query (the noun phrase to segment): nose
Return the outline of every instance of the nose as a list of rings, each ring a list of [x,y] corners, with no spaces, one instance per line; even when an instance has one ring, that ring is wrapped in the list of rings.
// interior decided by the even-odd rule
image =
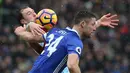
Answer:
[[[34,11],[33,16],[36,17],[36,13]]]
[[[93,29],[95,32],[96,28],[96,27],[94,27]]]

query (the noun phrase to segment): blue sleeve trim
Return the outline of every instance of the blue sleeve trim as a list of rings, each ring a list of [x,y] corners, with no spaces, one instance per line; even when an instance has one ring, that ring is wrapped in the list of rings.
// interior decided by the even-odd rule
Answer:
[[[72,51],[73,52],[69,52],[68,55],[71,54],[77,54],[78,55],[78,59],[80,59],[80,55],[76,52]]]

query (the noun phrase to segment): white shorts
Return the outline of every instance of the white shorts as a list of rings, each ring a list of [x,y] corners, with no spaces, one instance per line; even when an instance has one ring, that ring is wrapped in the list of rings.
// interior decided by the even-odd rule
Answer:
[[[70,73],[68,67],[65,67],[63,71],[60,73]]]

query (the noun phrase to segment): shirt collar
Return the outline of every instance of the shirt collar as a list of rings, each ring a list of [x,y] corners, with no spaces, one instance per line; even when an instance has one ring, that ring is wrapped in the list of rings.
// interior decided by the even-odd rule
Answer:
[[[67,30],[71,30],[71,28],[70,27],[66,27]]]
[[[74,29],[72,29],[70,30],[74,32],[80,37],[79,33]]]
[[[66,29],[74,32],[80,37],[79,33],[74,29],[69,28],[71,27],[66,27]]]

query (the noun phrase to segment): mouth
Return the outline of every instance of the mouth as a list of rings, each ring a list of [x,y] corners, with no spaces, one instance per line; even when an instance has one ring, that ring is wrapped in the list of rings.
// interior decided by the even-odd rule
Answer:
[[[95,32],[93,31],[91,31],[91,34]]]
[[[93,31],[90,35],[90,37],[93,37],[95,34]]]
[[[37,18],[39,17],[35,17],[35,21]]]
[[[35,17],[34,20],[35,21],[39,18]]]
[[[94,35],[95,33],[95,31],[93,31],[92,30],[91,35]]]

